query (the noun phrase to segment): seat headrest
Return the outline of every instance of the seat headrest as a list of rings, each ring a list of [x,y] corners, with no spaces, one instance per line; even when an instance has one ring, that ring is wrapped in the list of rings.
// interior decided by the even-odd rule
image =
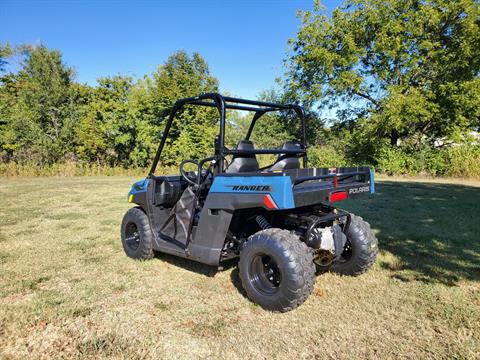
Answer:
[[[300,168],[300,162],[296,154],[280,154],[277,159],[277,161],[270,169],[270,171],[281,171],[291,169],[296,169]],[[301,149],[300,143],[291,141],[286,141],[282,146],[282,150],[297,150]]]
[[[237,145],[237,150],[252,150],[254,149],[253,142],[249,140],[240,140]]]
[[[232,161],[230,165],[226,170],[227,173],[248,172],[254,172],[258,171],[259,167],[255,154],[240,154],[238,155],[234,155]],[[237,150],[254,150],[253,143],[249,140],[240,140],[237,145]]]
[[[295,149],[300,149],[300,144],[297,142],[292,141],[288,141],[283,144],[282,149],[294,150]]]

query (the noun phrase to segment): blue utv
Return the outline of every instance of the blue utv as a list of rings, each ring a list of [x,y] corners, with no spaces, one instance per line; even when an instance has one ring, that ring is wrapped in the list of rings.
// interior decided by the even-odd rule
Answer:
[[[128,195],[129,202],[137,205],[125,213],[121,227],[122,244],[127,255],[136,259],[150,259],[157,251],[215,266],[226,260],[239,257],[239,276],[248,297],[266,309],[284,312],[295,308],[304,302],[313,290],[316,273],[330,270],[345,275],[359,275],[367,271],[375,261],[378,249],[377,240],[367,223],[362,218],[335,207],[336,202],[361,195],[374,193],[374,177],[370,167],[308,168],[306,122],[303,109],[296,104],[281,104],[240,99],[211,93],[176,101],[172,108],[149,174],[146,179],[135,183]],[[185,111],[188,106],[202,106],[216,108],[219,114],[219,132],[213,143],[213,155],[200,160],[186,159],[179,164],[179,175],[168,176],[154,173],[170,132],[172,122],[179,111]],[[256,123],[264,115],[278,111],[300,121],[298,138],[274,149],[256,149],[250,139]],[[244,140],[239,141],[235,149],[225,147],[226,113],[228,109],[254,113]],[[256,154],[276,154],[276,161],[269,166],[260,169]],[[194,167],[194,171],[186,171],[186,164]]]

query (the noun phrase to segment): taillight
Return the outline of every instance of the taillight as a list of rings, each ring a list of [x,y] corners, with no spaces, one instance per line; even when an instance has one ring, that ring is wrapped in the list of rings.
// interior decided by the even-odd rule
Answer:
[[[333,186],[334,188],[338,188],[338,177],[336,174],[333,178]]]
[[[335,192],[330,194],[330,202],[342,201],[347,199],[347,195],[346,191],[342,191],[338,192]]]

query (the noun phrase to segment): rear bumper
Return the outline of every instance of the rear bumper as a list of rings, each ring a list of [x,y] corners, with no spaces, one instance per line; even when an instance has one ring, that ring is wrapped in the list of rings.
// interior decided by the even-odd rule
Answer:
[[[289,170],[285,172],[291,177],[293,186],[293,192],[295,207],[300,207],[312,205],[320,203],[327,203],[332,202],[336,199],[346,199],[364,194],[370,194],[374,193],[374,184],[373,171],[368,167],[353,167],[349,168],[325,168],[303,169]]]
[[[332,188],[332,186],[328,184],[311,185],[296,189],[294,189],[294,197],[295,207],[300,207],[322,203],[327,203],[331,202],[332,194],[345,192],[345,196],[342,200],[357,196],[362,194],[366,194],[370,193],[370,188],[369,184],[366,185],[362,182],[355,182],[347,185],[340,185],[336,188]]]

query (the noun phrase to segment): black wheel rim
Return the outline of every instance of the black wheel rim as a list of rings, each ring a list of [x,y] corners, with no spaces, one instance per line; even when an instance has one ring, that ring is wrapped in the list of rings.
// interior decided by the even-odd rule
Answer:
[[[277,263],[272,257],[266,254],[258,254],[251,261],[248,271],[249,280],[255,289],[261,293],[268,295],[275,294],[279,289],[282,279],[281,273]]]
[[[352,257],[353,253],[353,248],[351,243],[350,240],[347,239],[343,251],[339,260],[344,263],[349,261]]]
[[[140,244],[140,236],[138,230],[138,229],[135,223],[128,223],[126,227],[125,234],[125,242],[128,248],[129,248],[134,251],[137,250]]]

